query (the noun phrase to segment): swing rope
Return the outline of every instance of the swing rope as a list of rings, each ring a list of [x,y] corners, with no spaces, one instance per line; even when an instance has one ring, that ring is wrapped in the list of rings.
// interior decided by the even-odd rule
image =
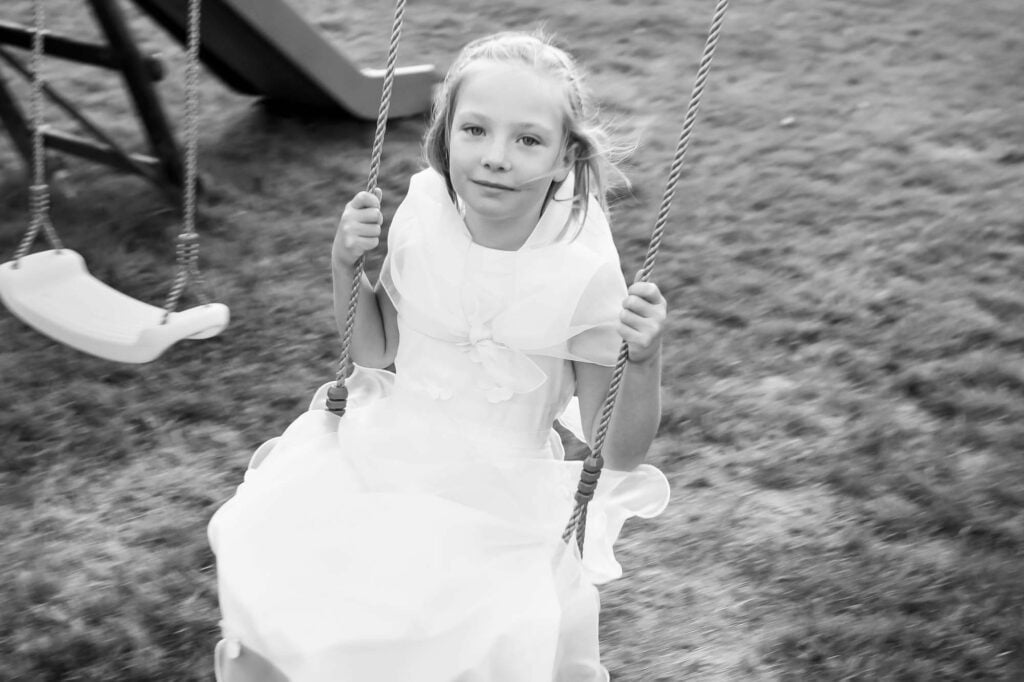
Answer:
[[[13,267],[17,269],[22,258],[26,257],[41,228],[52,248],[59,251],[64,248],[51,222],[49,213],[50,195],[46,177],[43,119],[43,93],[45,85],[42,72],[46,19],[44,0],[37,0],[34,4],[34,29],[31,59],[32,82],[31,93],[32,143],[32,164],[33,178],[29,190],[30,214],[30,225],[16,251]]]
[[[718,42],[726,10],[728,6],[728,0],[718,0],[713,16],[668,177],[664,193],[650,240],[645,260],[637,277],[638,281],[648,281],[660,248],[672,202],[710,68],[711,61]],[[594,446],[584,462],[575,498],[575,506],[561,539],[568,543],[574,534],[581,555],[583,550],[588,505],[593,496],[604,465],[602,451],[624,371],[628,358],[628,344],[624,341],[621,345],[607,394],[601,408]]]
[[[385,73],[371,156],[371,160],[366,191],[371,192],[376,189],[380,169],[384,138],[391,100],[397,60],[397,55],[403,24],[406,0],[398,0],[396,4],[386,63]],[[359,295],[364,269],[364,256],[360,255],[353,265],[353,273],[342,339],[341,355],[335,384],[328,388],[326,406],[329,411],[340,416],[344,415],[347,404],[348,390],[345,384],[347,377],[351,375],[354,368],[350,353]]]
[[[163,324],[176,309],[181,296],[191,279],[196,283],[197,296],[203,305],[209,303],[204,280],[198,267],[199,237],[196,227],[198,168],[199,66],[201,0],[189,0],[188,14],[189,18],[185,79],[185,173],[183,193],[183,228],[177,237],[176,248],[177,273],[164,304]]]

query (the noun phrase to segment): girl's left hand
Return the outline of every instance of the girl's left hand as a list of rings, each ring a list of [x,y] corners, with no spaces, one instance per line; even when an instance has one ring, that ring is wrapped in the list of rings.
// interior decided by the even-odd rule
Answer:
[[[623,308],[620,315],[619,334],[628,343],[629,361],[635,363],[644,363],[659,355],[667,314],[667,303],[656,284],[652,282],[636,282],[628,288],[628,295],[623,304]]]

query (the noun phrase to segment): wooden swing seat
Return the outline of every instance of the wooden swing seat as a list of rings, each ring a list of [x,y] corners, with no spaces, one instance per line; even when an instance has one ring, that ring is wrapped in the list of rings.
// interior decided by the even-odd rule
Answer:
[[[165,310],[126,295],[90,276],[81,255],[69,248],[34,253],[0,265],[0,301],[16,316],[31,327],[55,340],[89,354],[112,361],[138,364],[153,361],[174,343],[184,339],[204,339],[218,335],[227,325],[230,316],[227,306],[219,303],[209,303],[166,315]]]

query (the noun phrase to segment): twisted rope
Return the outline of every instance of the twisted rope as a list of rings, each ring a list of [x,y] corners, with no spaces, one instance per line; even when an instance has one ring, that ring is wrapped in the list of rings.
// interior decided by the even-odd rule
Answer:
[[[668,176],[664,193],[650,240],[646,257],[638,275],[638,281],[648,281],[661,244],[672,202],[693,128],[728,5],[728,0],[718,0],[713,16],[673,159]],[[575,497],[575,506],[562,536],[563,541],[569,542],[574,533],[581,555],[584,546],[587,507],[592,498],[604,464],[602,451],[622,378],[628,359],[628,344],[624,341],[621,345],[605,399],[602,405],[593,449],[584,462],[580,480]]]
[[[371,161],[366,190],[370,192],[376,189],[380,169],[383,145],[395,74],[398,50],[405,12],[406,0],[397,0],[390,39],[375,134],[371,154]],[[326,408],[341,417],[346,411],[348,391],[344,383],[352,372],[351,347],[362,277],[364,270],[364,258],[361,254],[353,265],[353,273],[342,339],[342,345],[338,371],[336,377],[336,383],[328,389]]]
[[[177,273],[165,302],[162,323],[166,323],[171,313],[175,311],[181,296],[190,280],[195,281],[198,297],[203,305],[209,300],[206,294],[205,285],[198,267],[199,239],[196,227],[198,167],[199,69],[200,30],[201,22],[201,0],[189,0],[187,50],[185,78],[185,173],[183,193],[183,227],[177,238],[176,249]]]
[[[50,200],[49,188],[46,181],[44,134],[43,119],[43,93],[45,85],[42,73],[46,19],[44,0],[37,0],[34,4],[34,28],[31,58],[32,83],[30,100],[32,125],[32,156],[33,178],[29,190],[30,216],[30,225],[16,251],[14,267],[17,268],[21,259],[27,254],[42,228],[48,241],[54,249],[61,250],[63,246],[50,220],[49,214]]]

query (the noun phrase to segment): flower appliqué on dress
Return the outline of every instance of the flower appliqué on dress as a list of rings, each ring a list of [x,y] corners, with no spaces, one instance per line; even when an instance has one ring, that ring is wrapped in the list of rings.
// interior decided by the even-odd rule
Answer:
[[[406,379],[411,388],[424,394],[433,400],[438,401],[449,400],[453,395],[453,391],[450,386],[446,386],[439,382],[428,381],[421,379]]]
[[[527,393],[534,390],[543,384],[546,379],[544,372],[523,352],[495,340],[492,322],[470,321],[465,340],[456,344],[468,354],[471,361],[482,366],[485,376],[478,386],[490,403],[506,402],[518,393]]]

